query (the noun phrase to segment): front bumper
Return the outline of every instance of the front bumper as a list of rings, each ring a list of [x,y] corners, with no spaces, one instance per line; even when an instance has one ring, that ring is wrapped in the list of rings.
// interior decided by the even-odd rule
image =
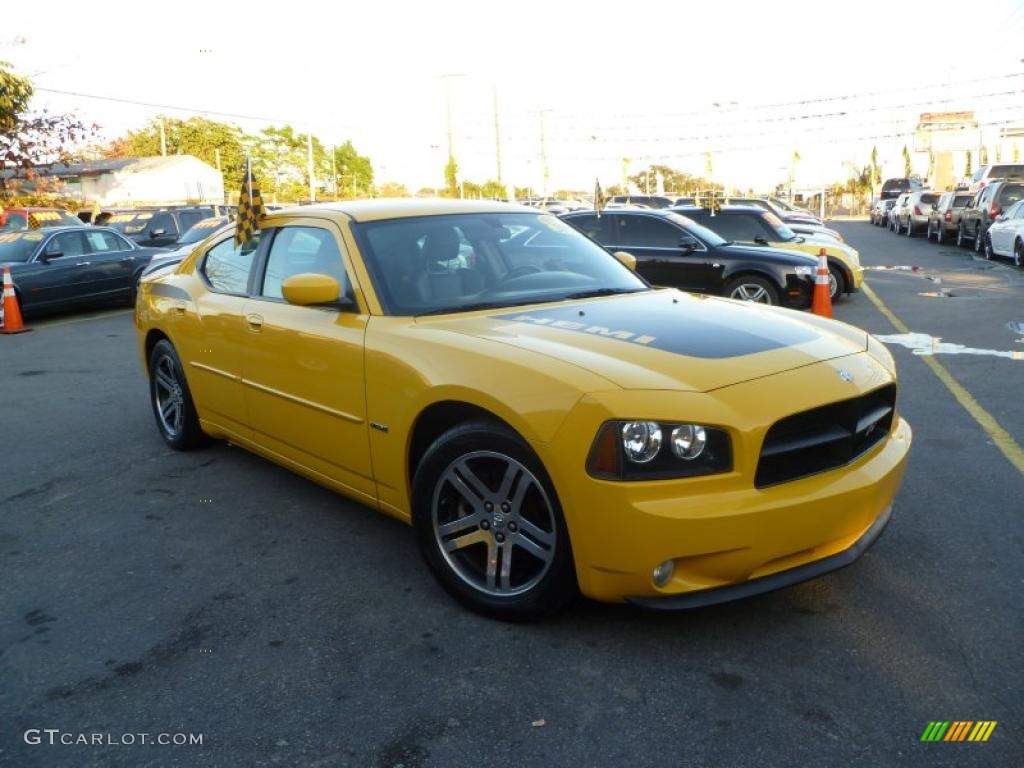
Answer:
[[[709,589],[668,597],[651,597],[626,598],[628,602],[647,608],[661,610],[687,610],[734,601],[795,585],[843,568],[853,563],[878,539],[891,518],[892,508],[891,503],[855,543],[847,549],[836,554],[773,574],[730,586]]]
[[[847,465],[773,486],[756,488],[753,481],[765,433],[779,417],[837,399],[828,393],[838,365],[872,388],[885,382],[885,374],[863,354],[729,387],[711,398],[697,394],[646,391],[641,413],[627,393],[586,397],[560,429],[557,438],[540,452],[558,490],[571,539],[580,589],[586,596],[602,601],[646,603],[680,597],[679,604],[705,604],[794,583],[840,566],[832,558],[846,552],[854,560],[884,523],[902,481],[912,442],[912,430],[898,414],[888,435]],[[581,449],[575,436],[595,433],[594,424],[608,419],[610,414],[699,421],[711,425],[743,424],[742,431],[729,429],[733,447],[733,471],[726,473],[678,480],[620,481],[596,479],[582,472],[590,445]],[[672,559],[675,573],[663,587],[653,583],[652,569]],[[760,581],[798,568],[792,575]],[[822,560],[818,570],[803,568]],[[736,587],[727,593],[709,591]],[[707,598],[693,597],[708,590]]]

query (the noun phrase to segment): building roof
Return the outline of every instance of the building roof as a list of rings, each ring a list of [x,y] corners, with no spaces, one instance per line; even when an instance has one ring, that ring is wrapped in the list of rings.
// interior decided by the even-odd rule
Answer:
[[[72,176],[96,176],[117,171],[144,172],[162,169],[183,163],[206,163],[191,155],[169,155],[167,156],[154,156],[102,159],[72,164],[57,163],[36,166],[32,170],[39,175],[63,177]],[[11,178],[16,172],[8,169],[0,172],[0,178]]]

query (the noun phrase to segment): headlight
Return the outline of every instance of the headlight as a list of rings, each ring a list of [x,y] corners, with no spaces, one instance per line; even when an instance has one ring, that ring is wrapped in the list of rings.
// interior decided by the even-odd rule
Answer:
[[[727,432],[720,428],[696,423],[660,422],[647,420],[607,421],[599,430],[587,460],[587,470],[590,475],[605,479],[632,480],[682,478],[728,472],[732,467],[731,443]]]
[[[815,267],[807,266],[803,265],[799,265],[794,268],[795,274],[802,276],[813,276],[815,273]]]

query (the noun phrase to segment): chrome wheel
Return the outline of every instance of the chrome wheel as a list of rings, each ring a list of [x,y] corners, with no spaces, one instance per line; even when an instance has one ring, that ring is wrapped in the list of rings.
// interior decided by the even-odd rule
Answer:
[[[431,504],[431,523],[435,541],[450,569],[463,581],[475,590],[492,597],[511,597],[528,592],[542,580],[555,559],[557,536],[555,513],[551,501],[538,479],[524,464],[509,456],[494,451],[476,451],[461,456],[447,466],[435,487]]]
[[[771,298],[768,292],[762,285],[755,283],[741,283],[735,287],[730,294],[730,298],[735,299],[759,303],[772,304]]]
[[[990,235],[986,234],[984,240],[983,249],[982,249],[985,259],[990,260],[995,256],[994,252],[992,248],[991,240]]]
[[[170,438],[174,438],[181,434],[184,420],[184,392],[178,377],[177,370],[174,360],[170,356],[165,354],[158,359],[154,371],[154,381],[153,394],[155,401],[157,415],[161,425]]]

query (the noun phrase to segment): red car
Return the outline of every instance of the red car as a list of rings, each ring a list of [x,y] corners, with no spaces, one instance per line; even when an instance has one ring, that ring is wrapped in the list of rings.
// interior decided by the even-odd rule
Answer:
[[[81,225],[82,221],[71,213],[57,208],[33,207],[5,207],[0,204],[0,231],[23,230],[29,228],[29,214],[35,218],[39,227],[51,227],[56,226]]]

